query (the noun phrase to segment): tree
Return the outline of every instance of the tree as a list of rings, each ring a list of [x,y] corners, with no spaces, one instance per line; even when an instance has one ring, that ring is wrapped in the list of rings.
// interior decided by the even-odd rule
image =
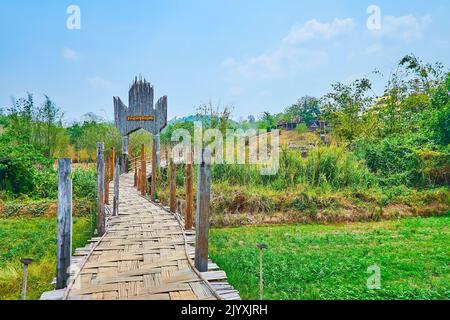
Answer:
[[[262,114],[261,118],[261,122],[259,127],[262,129],[272,130],[272,129],[276,128],[277,125],[275,116],[272,115],[268,112],[266,111]]]
[[[338,82],[332,85],[333,91],[323,96],[321,100],[321,109],[323,118],[333,126],[335,134],[339,137],[351,142],[364,133],[367,129],[365,120],[364,113],[375,102],[375,97],[373,94],[371,81],[366,78],[354,81],[349,86]]]
[[[315,120],[320,116],[319,100],[313,97],[307,96],[303,96],[305,97],[300,98],[296,103],[287,108],[286,108],[285,112],[291,120],[298,119],[302,122],[309,126]]]
[[[38,125],[42,127],[38,129],[42,132],[42,135],[37,143],[40,143],[44,149],[46,149],[46,156],[52,156],[54,151],[56,147],[56,143],[59,130],[62,126],[62,122],[63,114],[58,106],[45,94],[45,100],[42,106],[39,111],[38,118]]]
[[[428,131],[435,142],[443,146],[448,146],[450,143],[450,79],[450,73],[447,73],[446,79],[439,85],[433,93],[431,99],[431,108],[425,112],[422,121],[426,130]]]

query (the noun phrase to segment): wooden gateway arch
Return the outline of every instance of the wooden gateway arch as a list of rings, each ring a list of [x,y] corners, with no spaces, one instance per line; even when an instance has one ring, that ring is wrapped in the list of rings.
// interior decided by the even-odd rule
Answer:
[[[158,99],[157,103],[153,107],[154,97],[154,89],[152,85],[144,79],[139,79],[136,77],[129,90],[129,98],[128,107],[121,101],[120,97],[113,97],[114,106],[115,124],[122,135],[122,172],[126,171],[129,135],[138,130],[143,129],[153,134],[153,141],[156,147],[157,157],[157,164],[159,167],[160,159],[160,143],[159,134],[167,126],[167,95]]]
[[[58,163],[59,180],[58,203],[57,267],[56,290],[44,293],[40,298],[46,300],[68,300],[91,299],[108,300],[125,299],[138,300],[147,299],[168,300],[187,299],[191,300],[202,299],[235,300],[240,299],[239,293],[228,283],[225,272],[210,260],[207,253],[210,176],[210,167],[204,163],[199,165],[199,172],[195,230],[187,218],[175,209],[176,191],[175,177],[176,167],[170,160],[170,184],[171,194],[170,207],[163,205],[154,199],[154,183],[151,199],[146,192],[146,183],[148,175],[155,181],[155,169],[156,147],[153,148],[152,161],[147,164],[147,159],[141,154],[140,175],[136,175],[137,163],[133,171],[120,173],[118,161],[112,166],[110,155],[108,161],[104,160],[103,143],[99,142],[97,155],[98,191],[97,237],[91,239],[85,247],[76,249],[72,257],[72,200],[71,159],[60,159]],[[153,87],[145,80],[135,79],[129,90],[129,104],[127,108],[118,97],[114,97],[115,122],[123,137],[124,164],[127,163],[126,154],[129,134],[141,128],[151,132],[156,138],[167,123],[167,97],[161,97],[153,108]],[[193,190],[192,165],[187,165],[186,190]],[[104,168],[114,166],[114,178],[111,180],[111,171]],[[104,200],[106,195],[114,199],[111,204]]]

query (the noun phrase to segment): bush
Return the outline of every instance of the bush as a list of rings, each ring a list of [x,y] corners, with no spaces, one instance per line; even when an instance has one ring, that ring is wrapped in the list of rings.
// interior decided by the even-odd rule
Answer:
[[[95,169],[77,169],[72,173],[73,189],[73,194],[74,198],[85,198],[95,200],[96,198],[97,178],[97,174]]]
[[[420,187],[439,185],[443,185],[448,183],[448,175],[450,170],[448,153],[436,151],[436,147],[423,136],[417,133],[416,134],[400,135],[392,136],[378,141],[362,140],[357,143],[356,148],[357,152],[365,161],[369,169],[377,175],[378,179],[383,186],[392,186],[404,184],[407,186]]]
[[[53,168],[53,159],[45,158],[35,147],[25,144],[20,145],[0,145],[0,188],[1,198],[7,199],[17,197],[21,195],[26,195],[31,198],[40,199],[57,199],[58,183],[57,170]],[[72,178],[73,180],[73,194],[74,198],[88,198],[95,201],[96,195],[96,182],[97,178],[95,169],[78,169],[73,172]]]
[[[31,145],[25,144],[14,145],[4,144],[0,144],[0,190],[9,191],[15,195],[22,194],[30,194],[36,191],[36,186],[39,180],[38,174],[42,171],[50,170],[52,160],[46,158]]]
[[[258,165],[236,165],[220,164],[213,166],[212,177],[214,183],[227,183],[231,185],[261,186],[268,187],[274,190],[283,190],[291,188],[296,188],[299,184],[315,187],[328,185],[335,189],[346,187],[365,188],[375,184],[374,176],[369,171],[362,161],[357,159],[354,154],[345,150],[344,148],[332,146],[327,146],[316,148],[309,153],[306,159],[302,158],[300,151],[288,149],[283,149],[280,154],[279,165],[279,170],[274,176],[262,176]]]
[[[295,130],[299,133],[305,133],[309,131],[307,125],[305,123],[301,123],[298,125],[297,126]]]
[[[329,146],[316,148],[306,159],[304,178],[304,182],[314,186],[318,186],[324,184],[329,184],[334,189],[338,189],[347,187],[366,188],[375,184],[375,180],[373,176],[369,171],[363,161],[357,159],[357,157],[351,152],[346,151],[343,147]]]

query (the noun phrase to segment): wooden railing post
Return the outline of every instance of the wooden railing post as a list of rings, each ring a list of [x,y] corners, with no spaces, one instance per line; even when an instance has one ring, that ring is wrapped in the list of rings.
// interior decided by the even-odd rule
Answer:
[[[196,232],[195,255],[195,266],[198,271],[205,272],[208,270],[208,244],[209,222],[210,200],[211,178],[211,173],[210,156],[208,150],[203,150],[201,160],[199,165],[198,176],[197,202],[196,215]]]
[[[102,236],[105,232],[105,223],[106,219],[105,215],[104,198],[105,192],[104,188],[105,184],[104,182],[105,178],[105,170],[103,154],[103,142],[98,142],[97,145],[97,199],[98,203],[97,226],[97,235]]]
[[[161,149],[160,142],[160,136],[161,135],[157,134],[155,135],[154,136],[154,145],[156,149],[156,166],[159,170],[160,166],[161,159],[160,150]]]
[[[110,174],[110,168],[109,170],[110,164],[110,156],[106,159],[105,164],[105,175],[104,182],[105,184],[104,189],[105,191],[104,196],[104,200],[105,204],[109,205],[109,190]]]
[[[176,212],[177,199],[176,198],[176,169],[175,164],[172,157],[171,159],[170,157],[170,211],[174,213]]]
[[[138,173],[137,162],[137,158],[135,158],[134,161],[134,187],[138,187]]]
[[[115,165],[115,148],[113,147],[111,147],[110,162],[110,171],[109,178],[110,176],[110,181],[113,181],[114,177]]]
[[[72,190],[71,169],[71,159],[58,159],[58,198],[57,221],[57,266],[56,289],[62,289],[66,287],[70,275],[70,271],[72,244]]]
[[[137,184],[138,182],[137,188],[138,192],[141,192],[142,184],[142,171],[140,167],[138,170],[138,180]]]
[[[141,195],[144,196],[146,195],[146,166],[145,151],[145,147],[143,143],[141,146],[141,185],[140,187]]]
[[[119,182],[120,174],[119,169],[120,171],[119,165],[119,161],[117,161],[115,165],[114,185],[114,191],[113,210],[113,214],[114,216],[118,216],[119,212]]]
[[[122,162],[121,173],[128,173],[128,144],[129,140],[128,136],[123,136],[122,139]]]
[[[152,151],[152,161],[151,188],[151,200],[154,201],[156,200],[156,185],[157,165],[157,153],[156,151],[157,147],[157,143],[155,135],[153,136]]]
[[[193,168],[192,161],[188,161],[186,165],[186,204],[185,229],[187,230],[191,230],[193,226]]]

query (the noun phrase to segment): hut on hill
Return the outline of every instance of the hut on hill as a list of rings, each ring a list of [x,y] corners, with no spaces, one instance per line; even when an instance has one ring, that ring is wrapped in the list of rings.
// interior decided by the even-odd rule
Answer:
[[[317,119],[316,118],[308,127],[309,131],[312,132],[317,132],[317,131],[321,132],[325,132],[329,128],[328,124],[324,121]]]
[[[297,128],[298,124],[300,124],[300,120],[299,118],[295,118],[289,121],[282,120],[277,123],[277,127],[278,129],[293,130]]]

